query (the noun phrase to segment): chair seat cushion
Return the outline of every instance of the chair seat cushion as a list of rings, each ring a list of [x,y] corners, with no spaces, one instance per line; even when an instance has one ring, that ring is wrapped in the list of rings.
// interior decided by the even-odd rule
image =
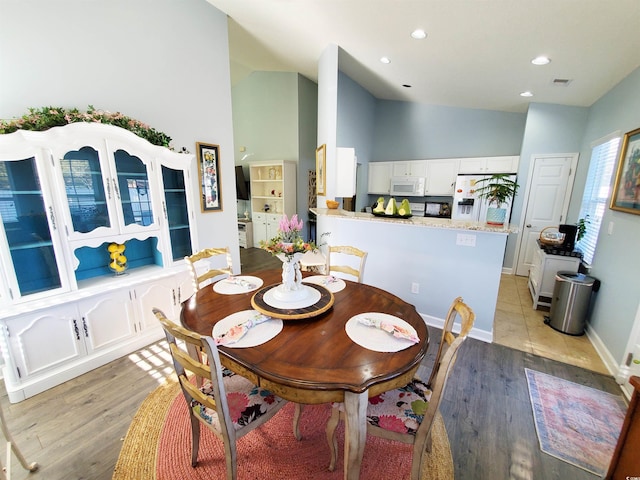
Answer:
[[[367,411],[367,419],[370,424],[390,431],[414,435],[423,419],[432,393],[425,383],[418,379],[414,379],[411,383],[401,388],[385,392],[369,399]]]
[[[283,400],[270,392],[255,385],[245,378],[232,372],[227,369],[223,369],[223,378],[230,415],[234,428],[237,430],[249,424],[279,405]],[[217,412],[193,400],[191,406],[193,413],[218,430],[220,430]],[[213,398],[214,392],[210,381],[205,381],[200,390],[205,394]]]

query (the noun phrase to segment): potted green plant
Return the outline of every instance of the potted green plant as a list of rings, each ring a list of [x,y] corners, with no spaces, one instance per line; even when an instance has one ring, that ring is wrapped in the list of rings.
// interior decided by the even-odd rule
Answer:
[[[476,188],[475,192],[478,198],[487,200],[489,205],[486,222],[491,225],[495,225],[499,226],[504,225],[507,210],[502,206],[514,197],[519,187],[516,181],[511,178],[512,174],[500,173],[476,181]]]

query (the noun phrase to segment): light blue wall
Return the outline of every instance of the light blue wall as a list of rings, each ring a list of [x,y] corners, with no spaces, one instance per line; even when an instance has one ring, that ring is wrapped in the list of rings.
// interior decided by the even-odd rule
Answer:
[[[299,143],[298,164],[297,201],[299,216],[306,223],[308,219],[309,197],[309,171],[315,171],[315,152],[317,144],[317,113],[318,91],[317,84],[301,75],[298,75],[298,115],[299,119],[298,132]],[[315,197],[315,190],[313,193]]]
[[[252,162],[266,160],[298,160],[298,74],[287,72],[254,72],[235,86],[232,91],[234,119],[234,139],[237,147],[235,154],[237,164],[245,153],[252,154],[245,162]],[[246,152],[238,152],[241,146],[246,147]]]
[[[235,164],[244,166],[245,178],[249,179],[248,165],[253,162],[268,160],[291,160],[298,163],[296,169],[297,181],[296,201],[298,216],[306,222],[308,218],[308,170],[315,170],[315,157],[317,122],[317,84],[298,73],[286,72],[254,72],[232,88],[235,153]],[[250,208],[249,201],[242,203],[242,208]],[[244,152],[239,151],[241,147],[245,148]]]
[[[602,281],[601,289],[597,295],[590,326],[618,363],[622,364],[626,356],[625,348],[629,339],[640,300],[640,282],[638,276],[640,269],[640,255],[637,250],[640,243],[640,216],[611,210],[606,208],[594,258],[591,274]],[[592,142],[616,131],[622,134],[640,127],[640,69],[637,69],[599,100],[590,108],[588,122],[583,139],[580,156],[585,160],[590,159]],[[570,210],[570,218],[577,219],[585,180],[588,168],[588,161],[580,161],[575,184],[581,187],[574,189]],[[614,223],[611,236],[607,231],[610,222]]]
[[[527,184],[532,155],[541,154],[576,153],[580,150],[589,112],[589,108],[533,103],[528,108],[518,172],[518,182],[521,187],[513,202],[511,222],[517,225],[521,223],[523,214],[525,186]],[[515,250],[517,246],[518,234],[510,234],[507,243],[507,247],[505,252],[504,267],[511,268],[515,266]],[[579,164],[588,163],[588,158],[580,157]],[[568,221],[575,222],[569,217]]]
[[[525,114],[439,106],[396,101],[378,100],[375,116],[373,154],[372,161],[378,161],[466,157],[519,155],[526,119]]]
[[[364,206],[368,205],[368,165],[372,155],[375,119],[376,99],[367,91],[343,72],[339,72],[338,81],[338,109],[337,132],[337,147],[354,147],[358,164],[356,186],[356,211],[360,211]]]
[[[185,147],[194,154],[197,141],[220,145],[223,212],[203,214],[195,212],[200,246],[227,245],[232,246],[235,264],[239,266],[239,260],[235,201],[235,192],[227,17],[205,0],[93,0],[68,0],[57,2],[46,0],[2,0],[0,19],[0,119],[24,115],[29,107],[56,106],[84,109],[89,105],[113,112],[117,111],[146,123],[172,137],[175,148]],[[193,187],[196,192],[198,180],[194,174]]]

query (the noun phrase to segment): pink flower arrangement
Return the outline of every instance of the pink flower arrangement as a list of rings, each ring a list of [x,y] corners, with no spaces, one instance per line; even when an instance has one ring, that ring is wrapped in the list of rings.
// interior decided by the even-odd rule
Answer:
[[[278,235],[266,242],[261,240],[260,245],[261,248],[275,255],[280,254],[290,255],[297,253],[311,251],[317,248],[313,242],[305,242],[302,238],[300,234],[303,228],[303,221],[298,219],[297,214],[295,214],[289,219],[285,214],[279,222]]]

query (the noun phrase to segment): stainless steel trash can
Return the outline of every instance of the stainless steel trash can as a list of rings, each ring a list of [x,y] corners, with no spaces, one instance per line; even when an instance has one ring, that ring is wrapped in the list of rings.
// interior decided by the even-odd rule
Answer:
[[[580,335],[584,333],[586,323],[591,306],[593,293],[599,289],[600,282],[595,278],[580,273],[564,272],[556,273],[554,290],[549,317],[545,321],[554,329],[570,335]]]

